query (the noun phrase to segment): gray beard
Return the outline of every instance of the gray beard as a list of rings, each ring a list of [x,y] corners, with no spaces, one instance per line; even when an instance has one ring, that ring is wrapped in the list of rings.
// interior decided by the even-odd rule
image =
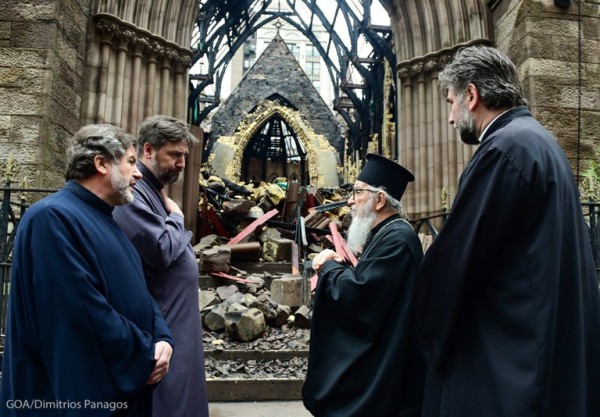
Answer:
[[[368,209],[361,212],[357,212],[353,218],[347,233],[347,245],[355,254],[362,251],[366,242],[368,235],[371,230],[376,218],[376,213],[371,210],[369,205]]]
[[[120,173],[117,165],[111,165],[111,183],[113,190],[113,192],[118,201],[115,205],[124,205],[132,203],[134,201],[134,197],[130,189],[130,184],[126,179],[122,177]]]

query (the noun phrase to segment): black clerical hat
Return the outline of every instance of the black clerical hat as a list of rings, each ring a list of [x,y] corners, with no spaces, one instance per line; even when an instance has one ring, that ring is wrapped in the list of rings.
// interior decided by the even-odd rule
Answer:
[[[370,185],[377,188],[384,187],[393,198],[400,200],[406,188],[407,184],[415,179],[412,173],[397,163],[380,155],[370,153],[365,156],[367,160],[357,179]]]

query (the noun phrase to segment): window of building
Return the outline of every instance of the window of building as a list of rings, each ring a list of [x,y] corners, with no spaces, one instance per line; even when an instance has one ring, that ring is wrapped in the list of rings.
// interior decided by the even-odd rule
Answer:
[[[300,49],[299,45],[295,44],[287,44],[288,47],[296,59],[297,60],[299,60],[300,56]]]
[[[305,71],[309,79],[313,81],[318,81],[320,78],[320,62],[318,61],[315,62],[311,61],[307,61],[305,64]]]

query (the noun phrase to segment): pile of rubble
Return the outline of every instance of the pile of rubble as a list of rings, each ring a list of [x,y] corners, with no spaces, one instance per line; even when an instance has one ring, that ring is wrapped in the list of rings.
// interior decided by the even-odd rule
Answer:
[[[251,342],[265,333],[268,327],[280,328],[285,325],[292,325],[299,328],[310,329],[311,311],[309,307],[310,300],[302,300],[299,290],[302,286],[303,277],[285,276],[274,278],[271,285],[273,292],[264,287],[264,278],[254,275],[245,279],[246,283],[242,285],[234,284],[200,290],[199,296],[203,325],[207,331],[217,333],[222,332],[231,340],[242,342]],[[210,342],[217,346],[224,339],[220,338]]]
[[[342,229],[347,222],[343,220],[350,211],[347,202],[351,189],[349,185],[343,186],[338,189],[318,189],[313,186],[301,186],[297,181],[288,181],[284,178],[278,178],[273,183],[247,184],[237,184],[204,171],[200,183],[200,194],[199,211],[200,221],[199,236],[214,234],[225,240],[233,240],[237,243],[244,242],[257,242],[258,236],[252,235],[256,227],[259,233],[266,227],[277,229],[280,236],[300,241],[299,233],[305,233],[305,242],[308,246],[314,243],[318,246],[322,243],[323,236],[329,234],[328,225],[333,222]],[[255,227],[245,230],[253,222]],[[238,237],[243,230],[247,232]]]
[[[221,360],[210,357],[205,360],[205,374],[208,381],[212,378],[227,379],[253,379],[251,380],[280,378],[289,379],[305,379],[307,367],[307,358],[303,357],[293,357],[288,359],[258,360],[253,359],[247,360],[238,359],[234,360]]]
[[[257,186],[236,184],[218,177],[205,175],[201,183],[200,222],[201,241],[193,247],[199,260],[201,279],[199,298],[204,328],[210,334],[223,334],[229,340],[241,343],[255,341],[272,329],[290,328],[309,329],[311,318],[311,279],[314,286],[314,273],[310,267],[310,260],[314,254],[328,247],[335,248],[337,230],[346,226],[349,210],[347,199],[348,189],[324,190],[311,187],[300,187],[298,183],[278,181],[269,184],[263,183]],[[225,338],[216,338],[208,343],[217,346]]]

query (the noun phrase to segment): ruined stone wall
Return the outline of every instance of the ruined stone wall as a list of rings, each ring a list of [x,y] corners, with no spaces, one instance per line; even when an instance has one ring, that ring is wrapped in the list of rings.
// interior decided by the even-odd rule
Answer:
[[[32,186],[58,188],[64,183],[65,152],[67,139],[78,129],[81,103],[87,20],[89,0],[42,1],[36,0],[2,0],[0,16],[0,162],[5,162],[9,154],[13,154],[20,167],[20,178],[26,176]]]
[[[552,0],[503,0],[494,5],[493,12],[497,47],[508,54],[518,67],[520,78],[524,84],[533,114],[542,124],[554,134],[569,159],[575,175],[580,174],[587,168],[592,160],[600,161],[600,69],[600,2],[593,0],[572,1],[570,6],[563,9],[557,7]]]
[[[298,109],[306,119],[316,134],[325,136],[330,143],[339,153],[341,161],[344,144],[340,126],[318,92],[306,76],[285,45],[276,46],[280,49],[275,53],[268,53],[270,46],[254,65],[231,95],[216,113],[212,120],[212,131],[210,135],[210,145],[221,136],[232,136],[244,116],[264,100],[275,94],[282,96]],[[282,59],[282,53],[290,55],[292,59]]]

